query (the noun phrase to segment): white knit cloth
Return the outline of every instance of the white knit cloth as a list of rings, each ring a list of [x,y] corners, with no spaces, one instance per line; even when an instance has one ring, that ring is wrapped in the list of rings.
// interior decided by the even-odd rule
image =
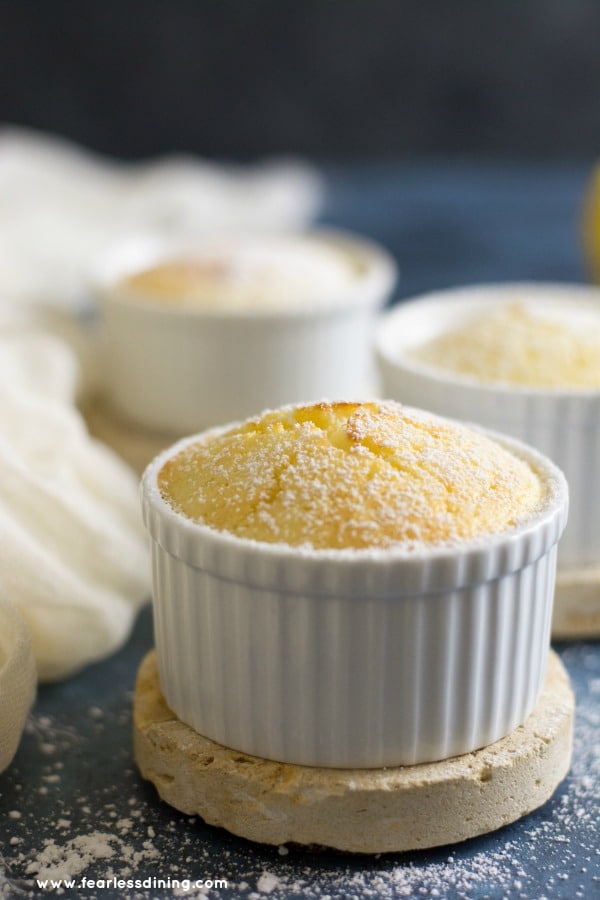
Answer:
[[[14,757],[28,713],[35,695],[36,674],[35,663],[28,628],[23,618],[8,599],[0,593],[0,773],[6,768]]]
[[[78,365],[71,350],[56,337],[37,335],[0,336],[0,588],[21,611],[29,627],[39,680],[61,679],[114,651],[128,637],[135,613],[150,594],[150,566],[138,499],[138,480],[131,470],[108,448],[90,438],[83,420],[73,404]]]

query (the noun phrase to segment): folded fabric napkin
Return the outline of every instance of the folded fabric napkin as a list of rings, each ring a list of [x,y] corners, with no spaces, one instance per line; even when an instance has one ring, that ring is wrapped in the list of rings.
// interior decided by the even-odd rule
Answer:
[[[111,450],[90,438],[83,419],[73,404],[78,365],[72,352],[60,339],[49,335],[24,334],[0,336],[0,590],[20,609],[28,626],[40,681],[61,679],[114,651],[128,637],[137,608],[150,596],[149,563],[139,508],[136,476]]]

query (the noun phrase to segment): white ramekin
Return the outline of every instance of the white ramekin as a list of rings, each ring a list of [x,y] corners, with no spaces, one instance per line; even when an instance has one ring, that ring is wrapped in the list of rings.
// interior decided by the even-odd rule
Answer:
[[[144,519],[151,538],[153,565],[153,608],[160,681],[165,698],[178,717],[206,737],[242,752],[288,763],[332,767],[374,767],[416,764],[461,754],[492,743],[522,724],[534,707],[544,678],[549,645],[557,543],[565,524],[568,503],[567,486],[561,471],[534,449],[495,435],[502,444],[533,465],[545,485],[546,499],[538,512],[520,527],[492,537],[416,552],[399,547],[382,550],[313,550],[242,539],[195,522],[173,510],[160,496],[156,476],[164,463],[190,441],[211,438],[219,429],[180,442],[157,457],[144,472],[141,491]]]
[[[470,316],[505,303],[518,301],[543,312],[562,312],[566,315],[600,315],[600,290],[588,286],[536,283],[510,283],[501,285],[480,285],[434,292],[402,303],[380,317],[375,336],[375,350],[381,377],[381,394],[409,405],[415,405],[449,417],[477,423],[532,445],[548,456],[563,470],[569,483],[570,501],[569,522],[559,548],[558,569],[579,569],[600,564],[600,390],[565,390],[494,384],[431,367],[411,357],[411,349],[463,323]]]
[[[304,234],[330,244],[358,261],[361,269],[343,295],[312,301],[302,308],[287,306],[284,299],[280,309],[237,311],[169,306],[131,299],[117,286],[123,277],[184,250],[201,248],[202,241],[180,243],[133,240],[116,248],[99,265],[92,281],[104,324],[106,392],[111,405],[123,419],[144,427],[180,435],[232,420],[244,418],[264,408],[343,395],[366,396],[372,392],[375,379],[371,343],[375,314],[389,297],[397,276],[396,264],[386,251],[361,237],[336,231],[315,229]]]

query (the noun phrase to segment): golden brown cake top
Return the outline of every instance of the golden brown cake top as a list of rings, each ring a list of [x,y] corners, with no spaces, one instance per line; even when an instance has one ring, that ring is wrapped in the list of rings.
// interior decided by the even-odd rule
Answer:
[[[240,425],[188,444],[162,466],[157,477],[162,497],[179,513],[219,530],[258,541],[324,549],[386,547],[397,544],[426,545],[460,541],[508,530],[539,507],[543,494],[542,482],[527,463],[479,432],[391,402],[322,403],[267,412]]]
[[[452,329],[413,349],[410,355],[415,359],[433,366],[483,381],[544,388],[600,389],[600,309],[594,321],[554,316],[550,313],[530,310],[524,303],[512,302],[474,316],[460,327]]]
[[[317,236],[281,236],[233,237],[199,245],[194,249],[165,258],[125,276],[118,287],[130,299],[187,308],[233,310],[295,307],[341,297],[364,267],[364,263],[340,243]]]

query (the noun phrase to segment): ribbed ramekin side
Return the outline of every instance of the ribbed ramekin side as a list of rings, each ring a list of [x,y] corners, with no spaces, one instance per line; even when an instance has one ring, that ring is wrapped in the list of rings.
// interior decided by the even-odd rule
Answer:
[[[399,631],[412,635],[404,648],[404,670],[381,687],[387,692],[387,715],[381,722],[382,735],[380,751],[382,765],[410,764],[462,754],[494,742],[524,722],[534,706],[540,691],[549,647],[549,625],[551,616],[555,553],[551,553],[521,571],[479,586],[443,595],[431,595],[416,602],[406,617],[401,616],[394,627],[394,610],[387,625],[388,645]],[[399,747],[403,758],[393,758]]]
[[[540,689],[549,641],[553,552],[519,572],[477,587],[455,592],[414,596],[348,598],[324,595],[320,584],[313,594],[272,593],[225,581],[189,566],[159,549],[155,601],[156,638],[162,689],[177,715],[205,736],[246,753],[299,764],[344,767],[370,767],[411,764],[464,753],[498,739],[522,722],[532,709]]]

